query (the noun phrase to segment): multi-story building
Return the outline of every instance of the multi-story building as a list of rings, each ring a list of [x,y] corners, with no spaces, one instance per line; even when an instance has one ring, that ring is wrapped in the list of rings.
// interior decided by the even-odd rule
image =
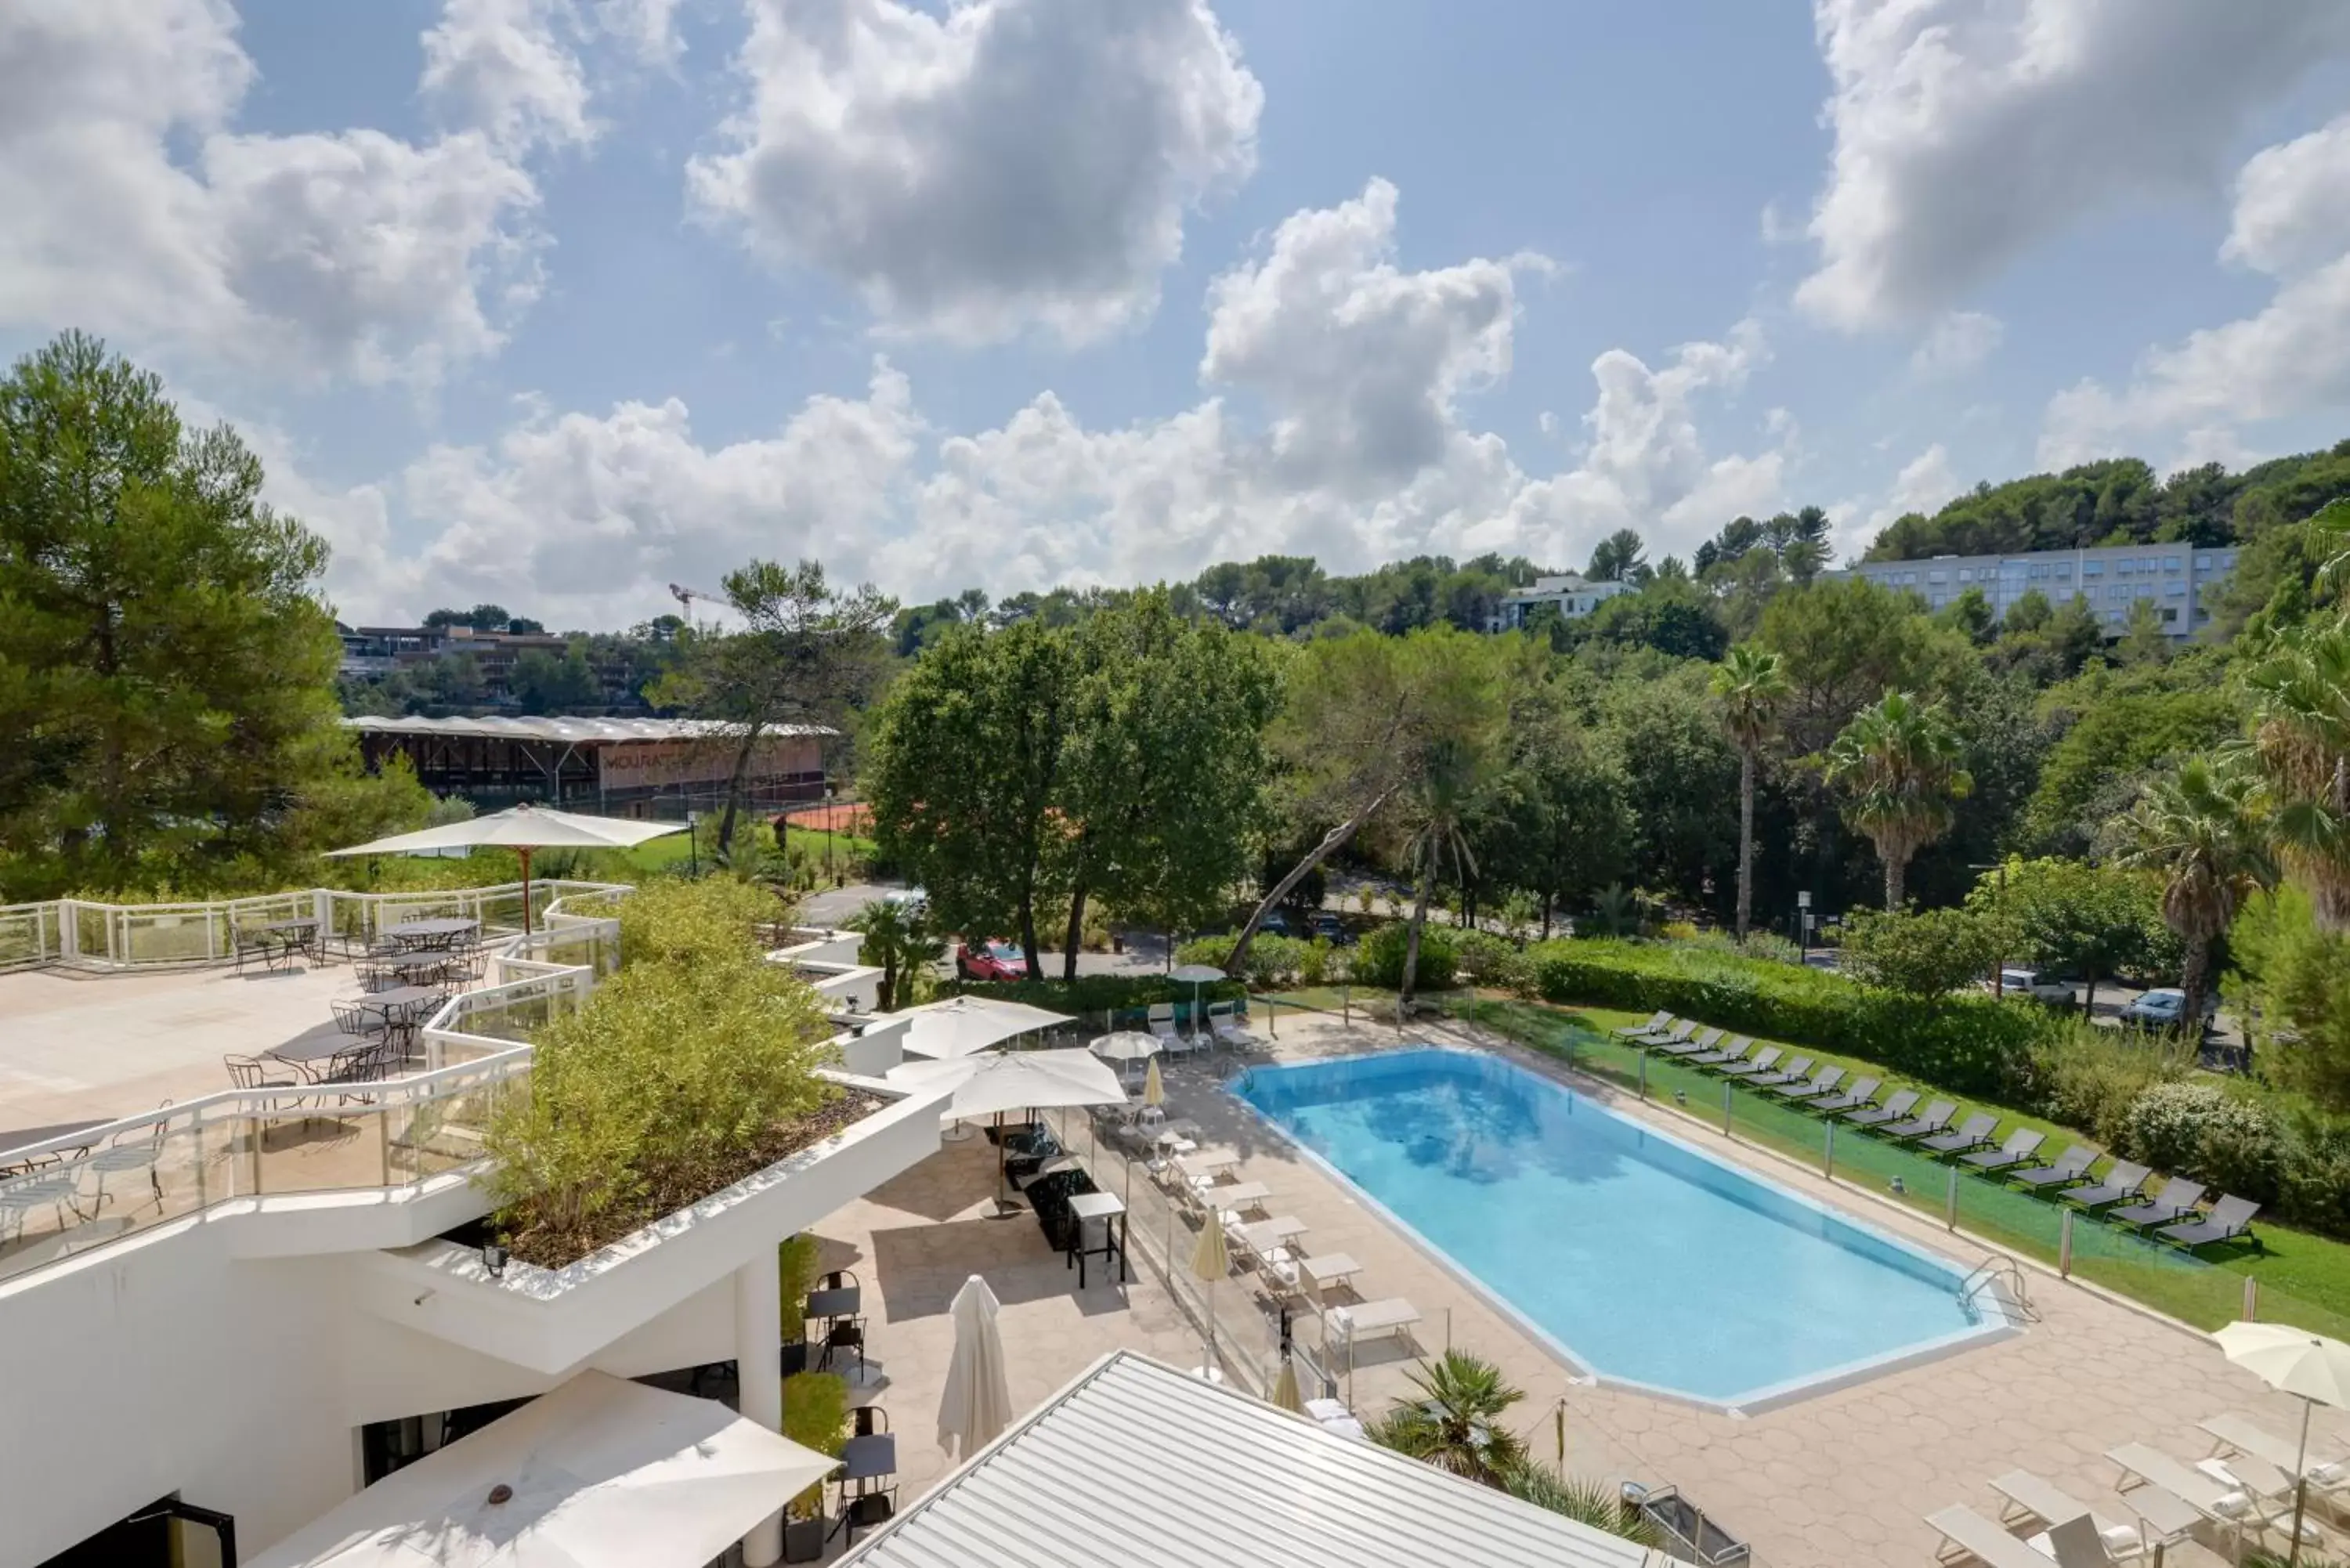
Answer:
[[[1561,618],[1571,619],[1588,615],[1607,598],[1628,590],[1630,585],[1618,581],[1587,579],[1577,573],[1539,576],[1532,586],[1513,590],[1505,596],[1487,628],[1491,632],[1523,628],[1538,607],[1552,606]]]
[[[2174,639],[2191,639],[2210,620],[2219,591],[2237,564],[2237,547],[2202,547],[2174,542],[2001,555],[1939,556],[1925,560],[1864,561],[1844,573],[1919,595],[1931,608],[1940,609],[1971,588],[1980,590],[1996,615],[2002,616],[2028,592],[2039,592],[2054,606],[2082,597],[2108,637],[2118,637],[2126,628],[2135,601],[2149,600],[2164,630]]]

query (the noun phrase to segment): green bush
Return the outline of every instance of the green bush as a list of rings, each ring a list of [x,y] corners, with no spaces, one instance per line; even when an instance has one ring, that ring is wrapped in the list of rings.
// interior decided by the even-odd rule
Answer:
[[[1228,981],[1195,986],[1158,975],[1096,974],[1080,976],[1073,982],[1055,979],[1041,981],[959,982],[952,987],[954,992],[999,998],[1070,1014],[1093,1014],[1128,1011],[1168,1001],[1188,1009],[1196,991],[1202,1002],[1244,998],[1248,989],[1239,981]]]
[[[1533,971],[1519,943],[1497,934],[1474,929],[1449,932],[1457,952],[1456,967],[1460,977],[1475,985],[1522,992],[1529,989]]]
[[[1986,975],[1995,957],[1994,935],[1984,919],[1962,909],[1939,909],[1916,912],[1853,910],[1846,919],[1842,940],[1843,968],[1856,981],[1919,997],[1939,997],[1967,989]]]
[[[1359,983],[1388,990],[1400,988],[1409,926],[1399,921],[1378,927],[1358,944],[1351,961],[1351,977]],[[1459,961],[1458,931],[1431,924],[1423,927],[1415,981],[1419,991],[1438,991],[1452,987]]]
[[[818,1453],[837,1457],[846,1448],[850,1426],[849,1395],[846,1379],[837,1374],[810,1372],[793,1375],[783,1381],[782,1436]],[[822,1511],[824,1482],[820,1480],[789,1501],[787,1506],[793,1517],[802,1520],[816,1519]]]
[[[2282,1152],[2277,1123],[2265,1107],[2209,1082],[2160,1083],[2142,1093],[2127,1108],[2118,1146],[2132,1158],[2174,1176],[2184,1176],[2230,1193],[2268,1203],[2277,1197]]]
[[[2069,1021],[2055,1026],[2031,1046],[2032,1092],[2028,1101],[2050,1119],[2084,1130],[2102,1145],[2120,1142],[2129,1111],[2145,1092],[2158,1085],[2185,1080],[2192,1065],[2188,1051],[2176,1042],[2149,1042],[2123,1038],[2116,1033]]]
[[[1314,958],[1314,944],[1305,940],[1260,932],[1251,942],[1246,963],[1246,981],[1261,989],[1299,982]],[[1178,964],[1202,963],[1220,968],[1227,967],[1237,936],[1227,934],[1197,939],[1179,945],[1176,955]]]
[[[1673,946],[1800,967],[1803,963],[1803,951],[1795,943],[1769,930],[1752,929],[1742,945],[1728,929],[1708,929],[1686,937],[1673,939]]]
[[[1539,996],[1555,1002],[1604,1006],[1644,1013],[1659,1007],[1719,1027],[1860,1057],[1952,1091],[2016,1102],[2031,1086],[2030,1046],[2048,1027],[2043,1015],[1983,996],[1914,997],[1857,983],[1840,975],[1690,948],[1610,939],[1540,943],[1528,952]]]

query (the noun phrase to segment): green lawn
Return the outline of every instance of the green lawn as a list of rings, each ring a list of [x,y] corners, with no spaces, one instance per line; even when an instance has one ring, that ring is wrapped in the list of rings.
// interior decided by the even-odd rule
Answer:
[[[656,874],[691,864],[695,855],[688,834],[677,833],[647,841],[629,850],[615,852],[629,869],[639,875]],[[788,828],[788,846],[802,852],[819,868],[826,864],[827,847],[836,864],[854,857],[869,859],[876,851],[874,842],[847,834],[830,835],[820,831]],[[761,843],[773,845],[772,828],[764,820],[752,820],[738,826],[738,836],[755,835]],[[710,858],[706,847],[700,857],[706,865]]]
[[[2259,1316],[2350,1338],[2350,1245],[2263,1221],[2256,1224],[2263,1250],[2230,1242],[2192,1257],[2079,1213],[2073,1224],[2074,1272],[2205,1329],[2241,1317],[2244,1276],[2260,1280]],[[1469,1019],[1629,1088],[1646,1082],[1649,1099],[1672,1106],[1676,1091],[1686,1097],[1685,1113],[1717,1127],[1721,1121],[1724,1080],[1615,1040],[1610,1032],[1647,1016],[1601,1008],[1571,1009],[1489,997],[1455,1005]],[[1959,1177],[1960,1224],[1994,1244],[2053,1263],[2057,1258],[2065,1205],[1970,1172]],[[1834,1177],[1892,1196],[1893,1179],[1901,1178],[1900,1201],[1937,1220],[1944,1218],[1950,1192],[1950,1165],[1845,1127],[1833,1140]],[[1825,1168],[1831,1158],[1825,1120],[1766,1093],[1731,1086],[1731,1122],[1735,1137]],[[1987,1101],[1960,1099],[1959,1121],[1975,1110],[1999,1114],[1998,1139],[2024,1127],[2048,1135],[2041,1153],[2053,1160],[2069,1143],[2091,1141],[2064,1127]],[[1843,1065],[1850,1077],[1882,1076],[1887,1088],[1924,1087],[1861,1059],[1788,1044],[1786,1056],[1812,1055],[1817,1066]]]

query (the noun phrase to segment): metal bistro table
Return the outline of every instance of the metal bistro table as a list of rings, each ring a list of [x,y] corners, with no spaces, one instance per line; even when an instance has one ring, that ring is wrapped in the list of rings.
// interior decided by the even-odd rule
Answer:
[[[273,939],[289,953],[298,951],[323,961],[324,950],[319,921],[314,918],[294,918],[266,923],[258,929],[262,933]]]
[[[1075,1224],[1071,1248],[1064,1264],[1074,1262],[1078,1271],[1080,1290],[1087,1285],[1086,1259],[1093,1252],[1118,1259],[1119,1283],[1128,1280],[1127,1262],[1128,1218],[1125,1204],[1115,1195],[1102,1191],[1076,1195],[1068,1200]],[[1085,1245],[1085,1224],[1093,1219],[1102,1221],[1102,1244],[1091,1250]]]
[[[259,1054],[262,1057],[296,1067],[307,1081],[317,1082],[317,1075],[312,1070],[315,1064],[330,1061],[343,1053],[365,1049],[369,1043],[366,1039],[352,1035],[330,1022],[315,1027]]]
[[[109,1124],[105,1118],[0,1130],[0,1156],[33,1145],[50,1143]],[[60,1161],[68,1154],[78,1157],[88,1153],[89,1145],[86,1143],[68,1148],[51,1150],[0,1164],[0,1173],[14,1173]]]
[[[409,950],[449,948],[462,939],[478,932],[481,923],[474,919],[443,917],[408,920],[386,929],[382,935],[402,949]]]

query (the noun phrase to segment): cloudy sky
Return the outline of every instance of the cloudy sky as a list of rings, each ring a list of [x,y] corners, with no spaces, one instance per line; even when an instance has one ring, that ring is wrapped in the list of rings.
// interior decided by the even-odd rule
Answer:
[[[2296,451],[2350,435],[2350,5],[2326,0],[14,0],[0,8],[0,353],[79,326],[162,372],[185,408],[237,423],[268,462],[273,497],[334,541],[330,593],[347,618],[380,620],[490,598],[563,626],[627,626],[752,556],[809,556],[901,596],[1190,576],[1212,560],[1293,551],[1346,570],[1414,553],[1505,551],[1567,566],[1623,524],[1683,553],[1736,513],[1825,504],[1849,548],[1892,515],[2035,467],[2127,452],[2164,466]]]

